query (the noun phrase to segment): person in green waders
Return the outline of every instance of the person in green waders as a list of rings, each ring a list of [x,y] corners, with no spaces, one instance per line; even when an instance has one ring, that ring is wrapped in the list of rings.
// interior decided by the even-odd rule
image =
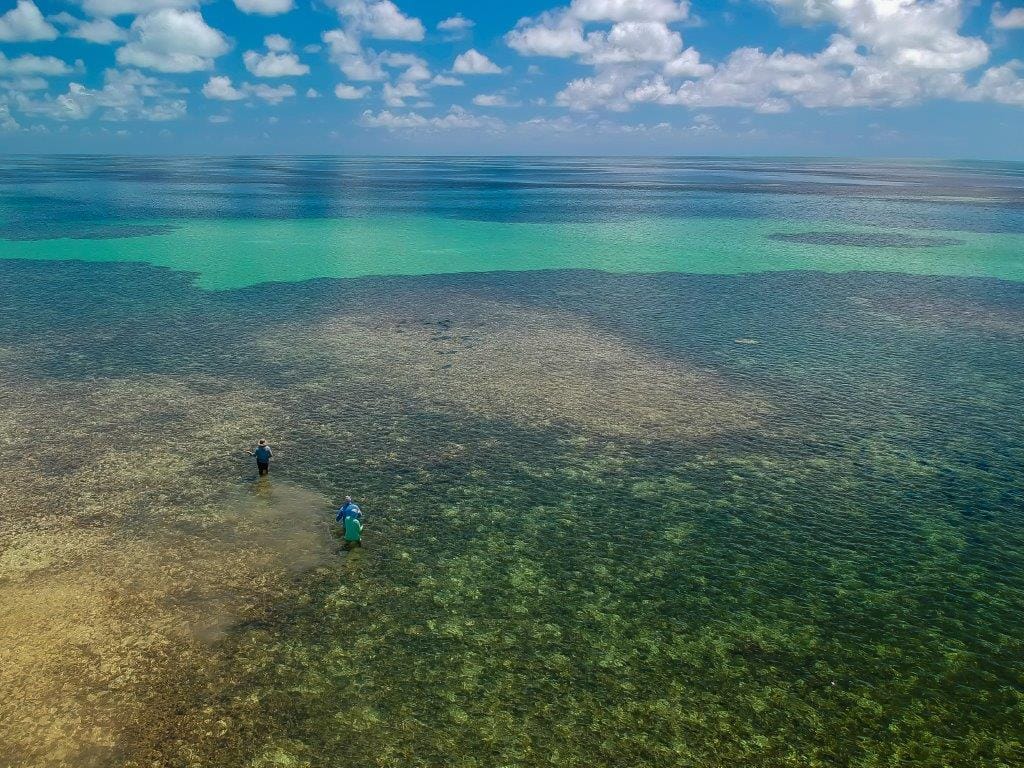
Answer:
[[[344,518],[343,524],[344,530],[345,549],[349,550],[353,548],[361,548],[361,537],[363,526],[362,522],[358,516],[353,515]]]

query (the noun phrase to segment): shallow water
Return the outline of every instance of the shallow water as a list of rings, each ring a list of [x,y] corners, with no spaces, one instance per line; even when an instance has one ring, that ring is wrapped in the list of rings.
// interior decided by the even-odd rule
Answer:
[[[186,252],[166,270],[108,254],[168,235],[76,240],[80,261],[55,240],[57,258],[13,259],[27,239],[0,247],[0,458],[0,689],[0,766],[572,765],[731,766],[1020,765],[1024,703],[1024,283],[983,276],[1019,266],[1015,207],[993,218],[990,199],[1013,197],[1012,172],[973,167],[963,173],[961,195],[987,198],[961,230],[919,226],[935,210],[902,190],[911,171],[921,197],[955,193],[957,168],[912,168],[886,185],[878,168],[701,168],[717,185],[774,172],[794,197],[826,182],[837,211],[860,210],[870,187],[900,187],[902,209],[931,210],[898,232],[963,241],[968,275],[903,274],[898,262],[912,248],[923,271],[944,245],[849,245],[883,271],[836,272],[827,265],[830,243],[811,243],[823,269],[707,274],[637,271],[655,256],[632,252],[614,273],[559,268],[294,282],[302,271],[274,260],[242,281],[232,253]],[[119,159],[101,172],[86,160],[38,161],[38,184],[53,206],[88,200],[87,188],[105,176],[122,205],[92,227],[160,224],[131,184],[182,185],[189,168]],[[473,190],[471,175],[511,175],[518,185],[561,184],[573,173],[611,199],[682,171],[531,163],[441,168]],[[202,180],[241,200],[250,176],[317,198],[291,160],[208,164]],[[355,492],[367,513],[366,548],[343,555],[329,512],[346,492]],[[257,482],[245,450],[261,434],[276,447],[271,480]],[[865,227],[823,218],[806,223],[762,222],[762,230],[817,233]],[[373,226],[373,213],[356,220],[267,221],[267,228]],[[514,226],[509,220],[468,215],[436,227]],[[1005,253],[972,252],[979,235],[1006,237]],[[256,226],[218,213],[184,227]],[[379,254],[378,273],[423,256]],[[679,226],[679,198],[650,225]],[[369,188],[390,174],[368,165]],[[404,161],[428,177],[437,165]],[[717,248],[729,251],[730,221]]]

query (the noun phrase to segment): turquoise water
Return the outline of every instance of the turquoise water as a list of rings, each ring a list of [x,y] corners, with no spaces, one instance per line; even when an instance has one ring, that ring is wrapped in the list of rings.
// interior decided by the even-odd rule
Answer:
[[[0,463],[0,690],[0,766],[630,765],[659,766],[1018,766],[1024,743],[1024,387],[1021,166],[728,160],[447,160],[6,158],[0,168]],[[349,492],[367,511],[366,548],[343,554],[330,511]],[[276,448],[271,480],[258,482],[245,450],[262,435]]]
[[[210,290],[234,289],[266,282],[309,280],[314,278],[557,269],[597,269],[612,272],[672,272],[728,274],[783,270],[872,270],[941,275],[985,276],[1024,281],[1024,234],[959,232],[956,236],[930,241],[935,231],[862,227],[817,228],[808,233],[804,223],[751,219],[642,219],[624,222],[513,223],[451,220],[446,218],[381,216],[372,218],[241,221],[160,222],[169,232],[132,238],[113,238],[91,241],[63,238],[10,243],[3,248],[10,258],[142,262],[197,274],[197,285]],[[791,241],[784,237],[805,238],[811,242]],[[880,247],[871,238],[884,238]]]

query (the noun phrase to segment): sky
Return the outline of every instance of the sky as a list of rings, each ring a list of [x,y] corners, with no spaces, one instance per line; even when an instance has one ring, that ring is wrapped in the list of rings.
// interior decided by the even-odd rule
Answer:
[[[557,0],[510,0],[486,3],[444,0],[0,0],[0,152],[110,152],[164,154],[460,154],[814,155],[967,158],[1024,160],[1024,5],[960,0]]]

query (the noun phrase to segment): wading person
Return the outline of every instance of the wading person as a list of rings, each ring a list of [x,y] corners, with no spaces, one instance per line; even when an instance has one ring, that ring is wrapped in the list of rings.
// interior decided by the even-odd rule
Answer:
[[[351,516],[361,520],[361,510],[359,506],[354,503],[351,496],[346,496],[343,504],[339,509],[336,516],[336,522],[344,524],[345,520]]]
[[[363,526],[359,517],[354,516],[344,517],[344,531],[345,549],[348,550],[357,547],[361,547],[361,535]]]
[[[269,473],[269,466],[270,460],[273,455],[271,448],[265,439],[260,439],[255,449],[249,453],[251,456],[255,456],[257,464],[258,472],[260,476],[267,476]]]

